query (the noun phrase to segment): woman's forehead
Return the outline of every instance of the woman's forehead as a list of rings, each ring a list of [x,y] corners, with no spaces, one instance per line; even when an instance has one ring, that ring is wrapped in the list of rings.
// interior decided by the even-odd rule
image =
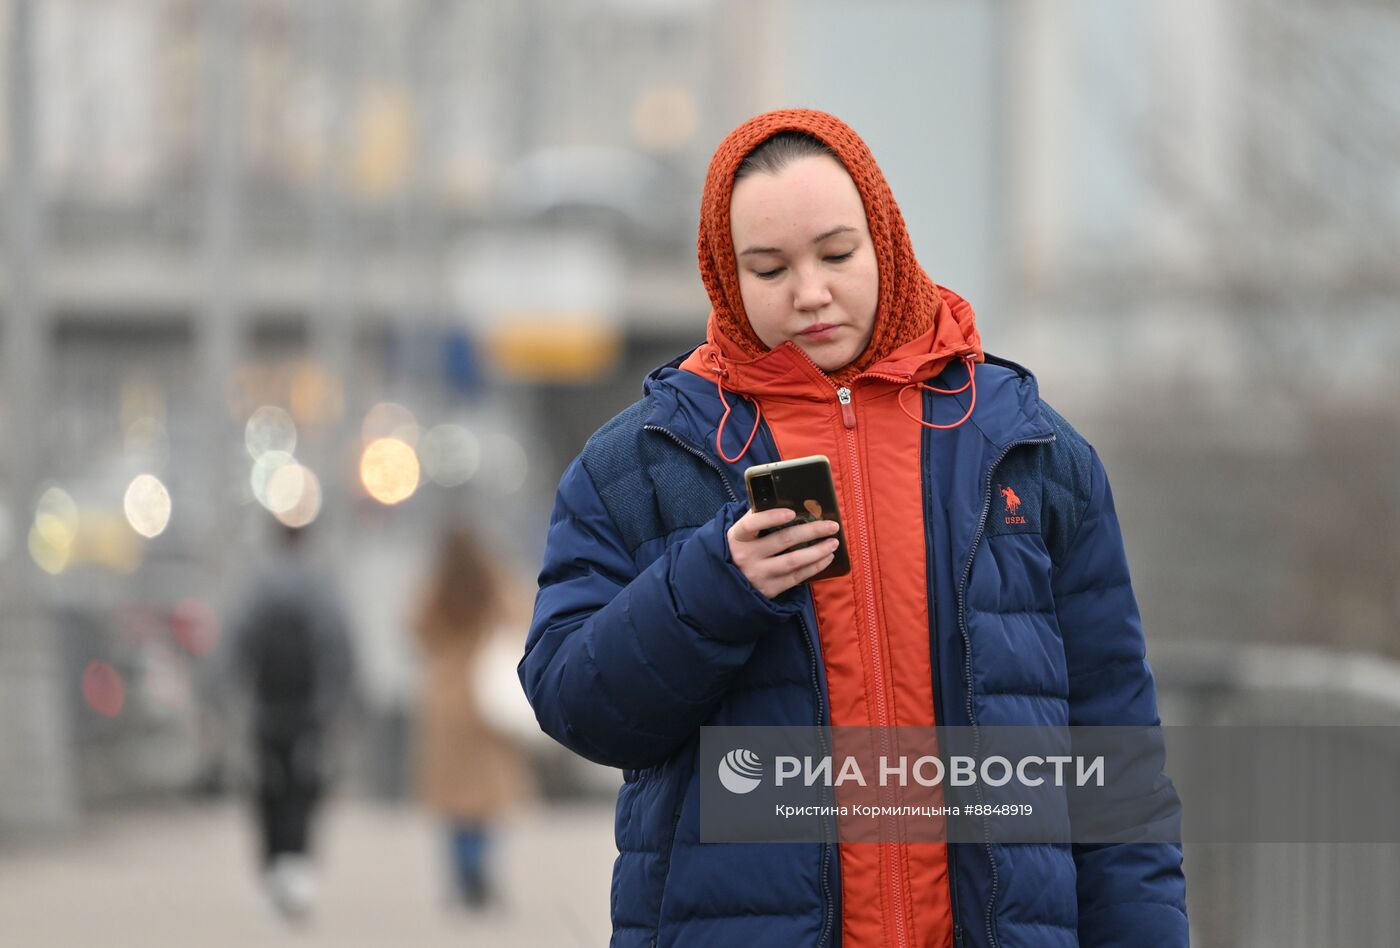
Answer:
[[[859,192],[850,176],[838,162],[826,157],[807,157],[794,162],[775,174],[759,173],[746,176],[735,183],[730,206],[731,228],[737,252],[741,254],[754,241],[790,241],[794,239],[813,240],[850,230],[868,234],[868,226]]]

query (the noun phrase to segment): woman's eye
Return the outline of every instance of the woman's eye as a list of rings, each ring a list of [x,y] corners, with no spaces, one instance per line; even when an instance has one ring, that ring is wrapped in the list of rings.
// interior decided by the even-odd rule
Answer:
[[[784,268],[779,267],[771,270],[763,271],[755,271],[755,275],[762,279],[769,280],[773,279],[782,273]]]
[[[854,249],[843,254],[826,257],[828,262],[837,263],[843,262],[853,257]]]

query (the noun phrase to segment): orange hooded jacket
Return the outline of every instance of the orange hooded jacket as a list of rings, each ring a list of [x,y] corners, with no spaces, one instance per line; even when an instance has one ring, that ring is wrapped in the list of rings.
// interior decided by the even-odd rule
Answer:
[[[925,555],[920,453],[923,421],[918,416],[921,384],[956,359],[967,360],[971,387],[982,352],[972,308],[956,294],[933,284],[916,261],[904,223],[885,178],[863,141],[840,120],[819,111],[785,110],[752,118],[726,137],[712,159],[703,196],[698,250],[701,271],[712,305],[706,341],[680,367],[714,381],[722,398],[752,398],[784,458],[820,454],[829,457],[852,562],[851,573],[812,584],[833,727],[933,726],[935,722]],[[791,341],[769,351],[752,330],[743,308],[729,214],[735,172],[745,157],[768,137],[785,130],[804,131],[830,146],[853,179],[863,202],[878,262],[879,294],[871,342],[853,363],[828,375]],[[950,948],[953,932],[946,847],[943,843],[854,843],[841,828],[842,944],[849,947]],[[752,433],[728,431],[721,422],[716,447],[728,461],[745,452]]]

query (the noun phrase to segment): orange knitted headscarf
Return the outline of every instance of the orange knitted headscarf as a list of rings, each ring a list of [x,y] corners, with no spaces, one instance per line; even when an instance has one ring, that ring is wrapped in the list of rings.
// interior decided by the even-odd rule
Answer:
[[[941,303],[938,291],[915,258],[904,221],[887,182],[865,143],[850,127],[832,115],[815,110],[789,109],[762,114],[743,123],[725,138],[711,160],[702,197],[698,246],[699,268],[712,304],[711,324],[755,358],[769,351],[751,327],[743,306],[731,231],[730,206],[736,171],[748,154],[770,137],[784,131],[805,132],[831,147],[851,176],[862,199],[878,264],[879,282],[877,310],[872,336],[867,348],[855,361],[830,375],[846,381],[931,328]]]

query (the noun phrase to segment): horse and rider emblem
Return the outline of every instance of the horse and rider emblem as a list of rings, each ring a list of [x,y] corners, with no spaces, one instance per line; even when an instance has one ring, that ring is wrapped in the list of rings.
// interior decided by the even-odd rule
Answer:
[[[1005,523],[1009,525],[1026,524],[1026,517],[1018,514],[1022,501],[1011,486],[1001,486],[1000,492],[1004,499],[1005,505]]]

